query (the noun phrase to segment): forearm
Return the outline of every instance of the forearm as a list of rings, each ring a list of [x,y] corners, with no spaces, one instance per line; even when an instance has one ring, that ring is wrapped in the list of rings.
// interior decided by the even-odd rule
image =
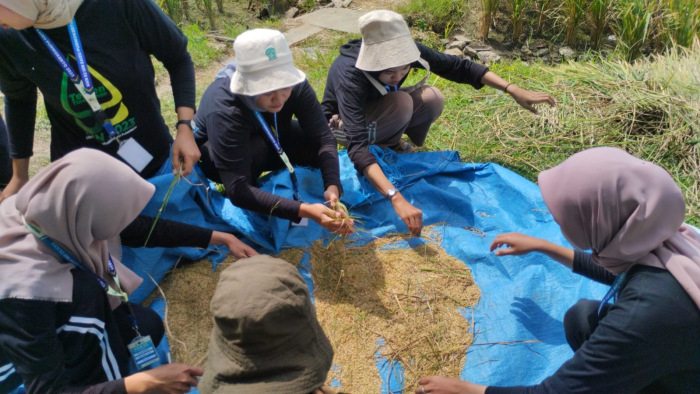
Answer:
[[[481,81],[483,84],[499,90],[504,92],[507,86],[510,90],[509,83],[505,80],[493,72],[489,71],[482,77]]]
[[[29,170],[30,158],[24,158],[22,159],[13,159],[12,162],[13,173],[13,177],[20,181],[25,182],[29,181]]]
[[[178,107],[176,110],[178,120],[190,120],[194,119],[195,112],[193,108],[185,107]],[[179,125],[177,131],[176,138],[181,138],[194,139],[194,133],[190,126],[184,125]]]
[[[376,190],[380,192],[384,196],[386,196],[389,189],[393,189],[394,185],[390,182],[379,165],[380,164],[374,163],[366,167],[363,172],[365,176]]]
[[[554,260],[571,269],[573,269],[574,257],[574,250],[569,248],[554,244],[545,240],[540,239],[535,251],[546,255]]]

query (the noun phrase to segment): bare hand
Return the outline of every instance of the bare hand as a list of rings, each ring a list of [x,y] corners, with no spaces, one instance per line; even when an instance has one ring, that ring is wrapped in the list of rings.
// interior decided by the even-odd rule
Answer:
[[[331,131],[336,130],[342,130],[343,125],[343,121],[340,119],[339,115],[335,114],[337,115],[333,115],[329,121],[329,128]]]
[[[0,195],[0,203],[7,198],[19,192],[19,191],[28,181],[28,179],[21,179],[17,177],[13,176]]]
[[[148,393],[163,394],[183,394],[189,392],[192,387],[196,387],[198,383],[197,377],[203,376],[204,369],[181,364],[167,364],[153,369],[135,374],[125,379],[125,384],[127,393],[132,394]]]
[[[484,394],[487,387],[467,382],[454,378],[449,378],[437,376],[434,376],[420,379],[418,383],[420,386],[415,391],[416,394],[430,393],[431,394]]]
[[[423,214],[421,210],[412,205],[399,194],[397,194],[392,199],[392,203],[397,214],[404,222],[412,235],[420,237],[423,225]]]
[[[232,234],[225,233],[221,233],[222,237],[223,244],[226,245],[232,255],[237,258],[244,258],[251,257],[258,254],[254,249],[240,240]]]
[[[339,190],[337,186],[333,185],[332,185],[328,187],[324,193],[324,198],[327,204],[332,208],[338,203],[339,199]]]
[[[508,92],[519,105],[537,115],[538,111],[532,106],[535,104],[546,103],[553,107],[557,106],[555,100],[548,94],[540,92],[532,92],[518,87],[512,84],[508,89]]]
[[[343,212],[334,211],[322,204],[312,204],[307,207],[311,212],[310,218],[318,223],[329,231],[341,235],[350,235],[354,233],[354,222]]]
[[[501,234],[495,238],[490,247],[490,251],[492,252],[496,250],[495,255],[500,256],[515,255],[517,256],[526,254],[537,251],[541,248],[543,241],[541,239],[515,232],[511,233]],[[505,249],[495,250],[503,246],[509,247]]]
[[[194,165],[201,158],[201,153],[194,139],[193,133],[187,125],[180,125],[178,129],[177,136],[174,142],[172,152],[172,158],[173,174],[176,174],[180,169],[180,163],[182,160],[182,175],[187,176],[191,174]]]

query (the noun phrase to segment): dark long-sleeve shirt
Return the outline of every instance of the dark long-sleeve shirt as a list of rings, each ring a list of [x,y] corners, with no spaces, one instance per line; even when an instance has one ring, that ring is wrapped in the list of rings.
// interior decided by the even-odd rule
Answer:
[[[221,78],[215,80],[207,89],[202,97],[195,121],[200,130],[196,136],[199,145],[209,142],[212,158],[226,189],[227,196],[234,205],[251,211],[268,214],[291,220],[298,220],[301,203],[265,192],[255,186],[256,179],[251,179],[252,173],[251,168],[252,156],[259,153],[251,150],[251,137],[256,134],[267,140],[262,127],[252,111],[230,91],[230,78]],[[288,99],[277,115],[278,134],[282,149],[295,142],[290,140],[290,127],[293,115],[297,118],[301,128],[308,136],[308,140],[317,141],[318,150],[316,163],[321,172],[325,189],[334,184],[341,190],[337,143],[330,131],[324,117],[315,92],[307,80],[294,86]],[[275,125],[273,114],[267,112],[262,114],[268,125]]]
[[[368,102],[380,99],[382,95],[374,86],[361,70],[355,67],[361,44],[361,40],[351,40],[340,48],[340,55],[333,63],[328,73],[327,82],[322,102],[323,111],[327,119],[338,113],[343,122],[343,128],[348,140],[348,155],[354,164],[357,171],[361,174],[367,166],[376,163],[376,159],[369,150],[369,143],[367,137],[367,125],[365,119],[365,107]],[[483,66],[465,59],[435,51],[417,42],[421,57],[429,64],[431,72],[451,81],[468,84],[479,90],[483,86],[480,79],[490,70]],[[420,63],[414,62],[410,67],[423,68]],[[406,78],[399,83],[400,87]]]
[[[163,13],[155,2],[140,0],[85,0],[78,9],[75,19],[98,100],[113,124],[121,140],[133,138],[154,157],[141,173],[144,178],[153,176],[169,156],[172,138],[161,114],[161,109],[154,82],[155,75],[150,55],[162,62],[169,73],[176,107],[195,108],[195,83],[193,63],[187,49],[187,39],[172,21]],[[83,147],[95,148],[122,160],[117,153],[119,143],[111,139],[101,125],[96,123],[89,106],[44,45],[34,27],[23,30],[0,29],[0,88],[5,96],[6,121],[10,135],[12,158],[27,158],[32,156],[38,88],[42,93],[51,127],[51,161],[56,160],[71,151]],[[77,66],[67,27],[44,30],[77,72]]]
[[[574,355],[553,374],[538,385],[526,387],[487,387],[486,394],[623,393],[691,393],[700,391],[700,310],[677,281],[668,271],[652,267],[634,266],[629,272],[627,281],[619,291],[617,301],[612,305],[591,336]],[[592,263],[590,254],[576,252],[573,271],[603,284],[611,284],[615,277],[605,269]]]
[[[33,300],[7,299],[0,300],[0,394],[6,394],[23,382],[28,394],[126,394],[123,378],[100,383],[75,386],[75,382],[91,383],[105,378],[104,365],[114,373],[118,367],[109,360],[102,360],[100,365],[64,366],[64,353],[83,351],[86,358],[95,357],[95,353],[82,348],[72,349],[60,340],[57,331],[60,325],[68,324],[76,308],[85,314],[96,318],[104,324],[96,326],[74,323],[79,330],[81,326],[95,333],[114,336],[119,334],[109,322],[113,319],[107,315],[111,310],[105,296],[101,301],[90,295],[80,297],[90,289],[100,294],[104,292],[92,275],[77,270],[74,274],[73,302],[84,303],[80,305]],[[148,247],[175,247],[180,246],[207,247],[211,238],[212,230],[159,218],[148,242]],[[145,243],[155,219],[140,215],[119,234],[123,246],[142,247]],[[97,341],[95,352],[106,345]],[[118,363],[122,361],[117,353],[119,349],[113,349]],[[92,341],[94,337],[88,336],[84,341]],[[83,340],[79,335],[70,339]]]

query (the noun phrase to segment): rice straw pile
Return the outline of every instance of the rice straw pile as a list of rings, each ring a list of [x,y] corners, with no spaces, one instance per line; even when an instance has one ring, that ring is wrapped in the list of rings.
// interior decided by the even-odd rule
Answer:
[[[418,378],[436,374],[459,377],[465,359],[466,349],[471,344],[473,328],[457,309],[470,308],[478,302],[480,292],[464,263],[450,256],[440,246],[440,238],[433,227],[423,230],[422,244],[411,249],[398,248],[400,242],[409,239],[408,235],[391,235],[361,246],[336,240],[326,247],[319,240],[308,249],[290,249],[278,256],[292,263],[298,264],[304,251],[310,251],[315,290],[314,295],[319,319],[335,350],[334,364],[338,366],[329,373],[328,383],[335,379],[342,384],[342,391],[355,394],[380,392],[382,382],[373,359],[378,351],[386,359],[399,361],[404,369],[407,390],[416,386]],[[221,271],[236,260],[230,258],[212,274],[211,264],[203,261],[181,267],[172,271],[160,285],[168,304],[167,319],[173,361],[196,365],[204,365],[213,322],[209,307]],[[378,338],[385,338],[384,348],[377,347]]]
[[[377,350],[387,359],[399,361],[404,370],[407,393],[411,391],[421,377],[437,374],[456,377],[460,375],[465,359],[466,350],[472,341],[472,328],[457,309],[475,306],[481,294],[464,263],[449,255],[440,246],[440,238],[434,228],[423,229],[423,244],[411,249],[391,248],[410,237],[403,234],[384,237],[363,246],[345,245],[337,240],[326,247],[318,240],[310,249],[315,299],[318,317],[335,350],[334,364],[340,367],[331,371],[328,382],[335,379],[342,384],[342,391],[354,393],[376,393],[380,391],[382,382],[373,360]],[[376,344],[378,338],[385,338],[385,348],[378,348]],[[290,261],[299,261],[287,257],[289,253],[299,253],[294,250],[285,252],[280,256]]]

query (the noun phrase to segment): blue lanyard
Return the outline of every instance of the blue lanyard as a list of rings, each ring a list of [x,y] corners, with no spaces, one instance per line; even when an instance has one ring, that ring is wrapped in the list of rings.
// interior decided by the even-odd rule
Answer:
[[[392,88],[391,86],[387,85],[384,86],[385,88],[388,92],[392,92],[391,88]],[[398,91],[398,85],[394,86],[393,87],[394,91]]]
[[[253,111],[257,119],[261,125],[265,133],[286,166],[288,168],[293,187],[293,196],[295,201],[301,201],[299,194],[299,190],[297,178],[292,165],[282,148],[279,139],[279,130],[277,126],[277,118],[276,113],[274,114],[275,130],[276,135],[272,133],[269,126],[262,116],[261,112]]]
[[[623,272],[615,278],[613,283],[601,302],[601,303],[598,309],[598,316],[599,316],[604,306],[608,303],[611,298],[615,297],[619,290],[622,285],[625,281],[627,276],[627,272]]]
[[[77,74],[51,39],[40,29],[35,29],[43,42],[59,65],[76,87],[79,92],[90,106],[96,119],[105,129],[111,138],[117,137],[117,132],[96,98],[94,87],[85,57],[82,45],[75,21],[73,19],[68,26],[68,29],[72,45],[78,65],[80,74]]]
[[[128,301],[128,296],[121,288],[120,282],[111,255],[108,255],[108,264],[109,272],[118,287],[118,291],[113,290],[104,279],[86,267],[71,254],[42,232],[40,228],[27,222],[22,215],[22,219],[25,225],[30,231],[34,235],[46,244],[65,261],[86,272],[91,274],[95,277],[107,294],[118,297],[121,301],[127,304],[129,310],[126,314],[132,324],[137,336],[140,336],[137,323]]]

